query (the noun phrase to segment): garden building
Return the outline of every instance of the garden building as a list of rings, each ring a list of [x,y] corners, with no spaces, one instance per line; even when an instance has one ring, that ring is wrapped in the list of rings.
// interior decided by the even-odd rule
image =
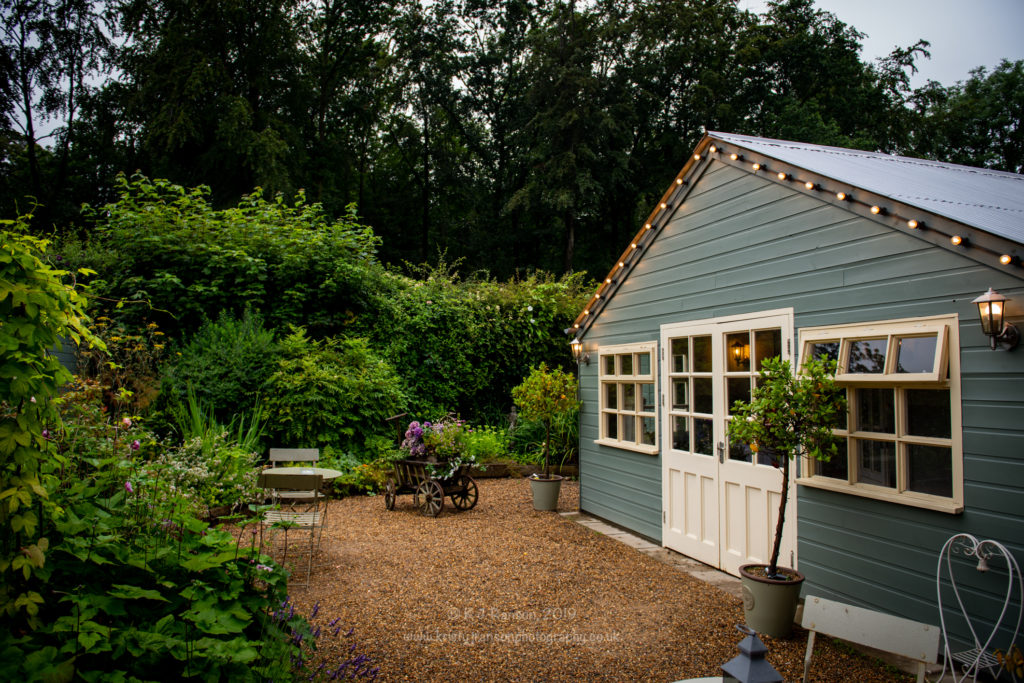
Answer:
[[[850,413],[839,429],[840,454],[827,463],[799,462],[789,499],[781,563],[800,569],[807,578],[803,591],[937,625],[936,566],[945,541],[958,532],[999,541],[1024,563],[1024,346],[1007,351],[1009,334],[995,341],[983,332],[976,300],[991,288],[1005,297],[1006,322],[1020,324],[1024,309],[1024,175],[860,151],[720,133],[707,134],[569,331],[581,343],[581,509],[734,575],[743,563],[768,561],[781,489],[781,472],[726,437],[731,403],[748,399],[762,358],[781,356],[794,362],[823,353],[838,361],[837,378],[846,389]],[[973,612],[991,627],[1004,601],[1007,563],[983,575],[963,561]]]

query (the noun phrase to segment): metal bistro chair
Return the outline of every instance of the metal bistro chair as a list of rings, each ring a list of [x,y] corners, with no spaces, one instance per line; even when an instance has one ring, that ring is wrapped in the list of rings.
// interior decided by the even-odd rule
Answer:
[[[311,574],[313,555],[318,548],[327,517],[327,509],[326,498],[320,493],[323,477],[318,474],[294,474],[290,473],[276,474],[260,473],[259,478],[259,486],[267,489],[275,504],[273,508],[263,511],[260,523],[260,542],[263,547],[263,530],[274,529],[284,532],[284,548],[281,565],[286,566],[289,546],[288,537],[290,531],[304,531],[309,533],[309,554],[307,569],[306,585],[308,586]],[[281,495],[289,492],[301,492],[311,501],[300,509],[293,506],[280,507]]]
[[[318,465],[319,457],[319,449],[313,448],[270,448],[268,463],[271,467],[276,467],[286,463],[296,463],[314,468]],[[289,491],[279,493],[279,497],[290,504],[310,502],[311,498],[306,492]]]

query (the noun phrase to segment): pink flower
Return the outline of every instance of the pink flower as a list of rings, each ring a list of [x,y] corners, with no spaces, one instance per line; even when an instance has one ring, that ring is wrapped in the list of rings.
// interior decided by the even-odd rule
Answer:
[[[130,418],[126,417],[124,417],[121,422],[125,429],[132,427],[132,422]]]
[[[139,450],[141,445],[139,440],[134,440],[130,446],[131,450],[135,451]]]
[[[126,481],[125,484],[125,488],[128,493],[133,493],[133,488],[130,482],[131,481]]]

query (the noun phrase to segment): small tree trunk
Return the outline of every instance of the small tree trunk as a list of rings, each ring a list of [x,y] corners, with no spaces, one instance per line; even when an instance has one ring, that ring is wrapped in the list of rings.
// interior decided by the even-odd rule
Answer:
[[[551,425],[550,420],[545,421],[546,433],[544,448],[544,475],[545,479],[550,479],[549,452]]]
[[[788,486],[790,457],[790,453],[776,453],[777,457],[783,458],[782,468],[783,480],[783,485],[780,500],[780,505],[778,519],[776,527],[772,553],[768,571],[769,578],[773,577],[777,574],[778,560],[781,548],[782,535],[785,518],[785,513],[788,496]]]

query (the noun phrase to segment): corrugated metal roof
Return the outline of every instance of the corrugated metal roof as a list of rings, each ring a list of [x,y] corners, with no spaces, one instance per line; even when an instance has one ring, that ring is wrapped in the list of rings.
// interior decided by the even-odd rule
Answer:
[[[1024,175],[893,155],[709,131],[708,137],[736,145],[806,170],[922,209],[1024,245]]]

